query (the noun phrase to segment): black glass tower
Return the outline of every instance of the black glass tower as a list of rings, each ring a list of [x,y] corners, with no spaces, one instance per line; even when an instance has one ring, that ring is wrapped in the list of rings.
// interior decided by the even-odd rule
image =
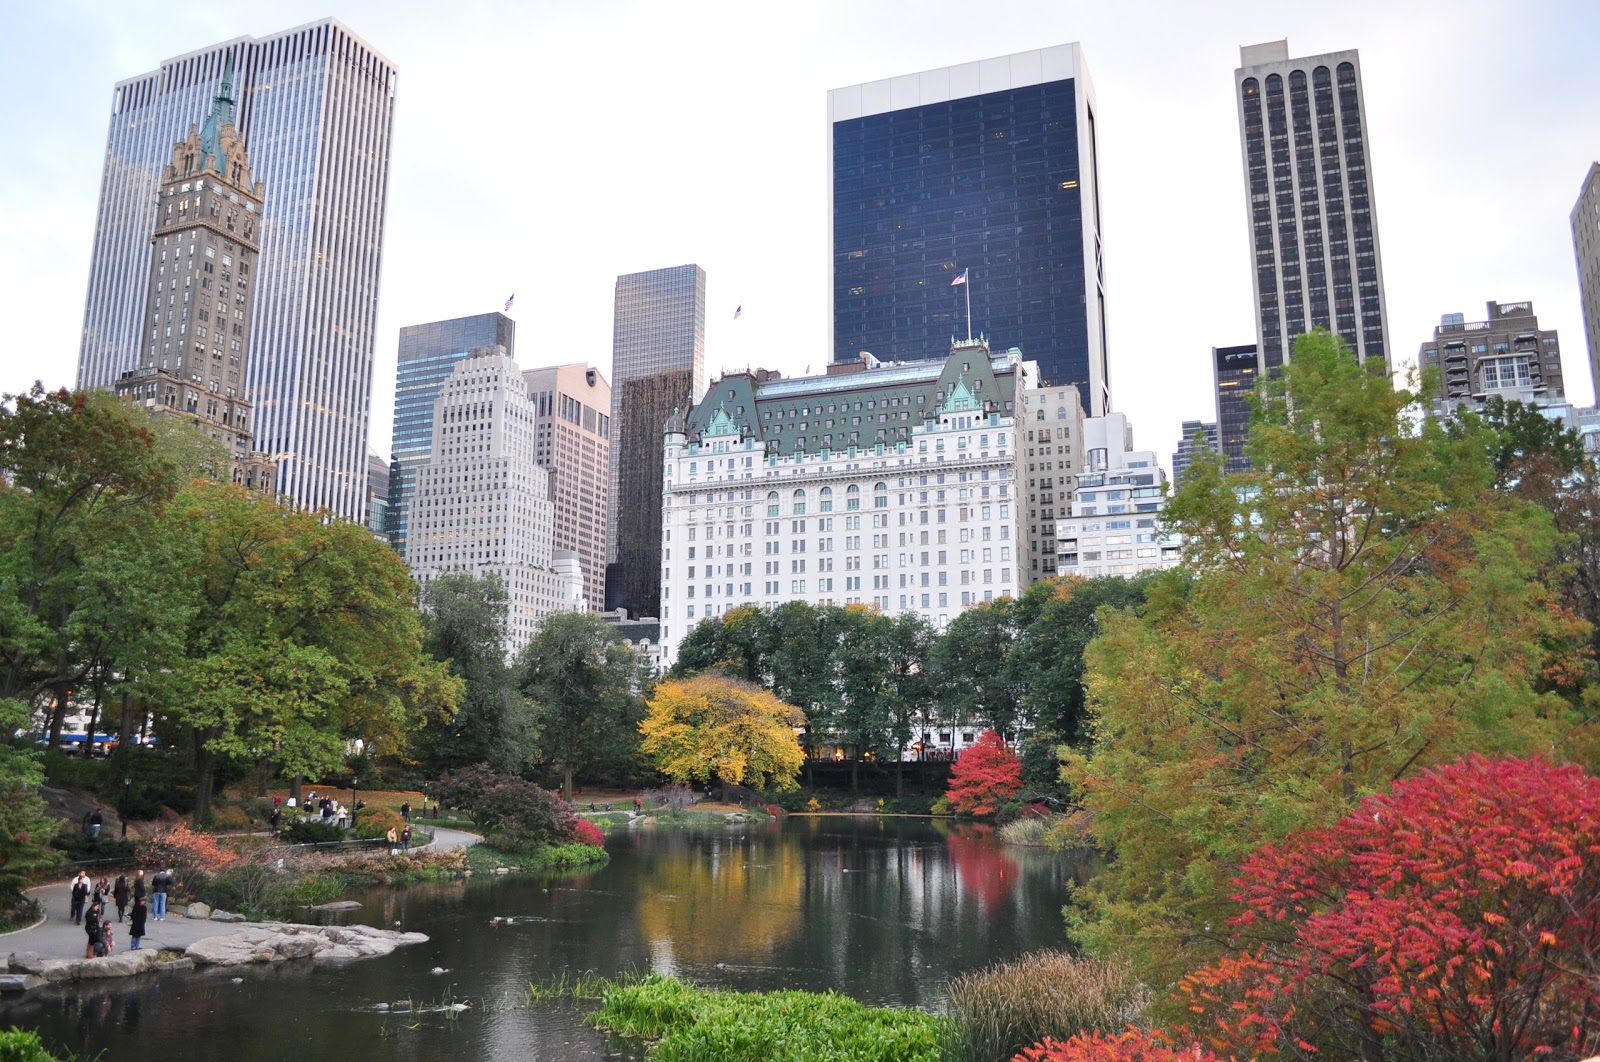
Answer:
[[[969,326],[1001,348],[1020,347],[1049,383],[1078,386],[1086,409],[1101,416],[1109,406],[1093,90],[1078,45],[1071,44],[830,91],[833,318],[833,360],[855,360],[863,350],[886,362],[946,357],[953,337],[966,338]]]

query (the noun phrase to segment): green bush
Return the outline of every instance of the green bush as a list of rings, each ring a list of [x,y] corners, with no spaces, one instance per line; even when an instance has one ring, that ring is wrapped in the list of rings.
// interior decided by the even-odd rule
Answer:
[[[1128,967],[1047,950],[961,977],[950,983],[951,1023],[945,1027],[944,1057],[955,1062],[1002,1062],[1047,1036],[1063,1041],[1081,1032],[1117,1032],[1131,1024],[1144,1008],[1145,996]]]
[[[136,849],[136,841],[114,839],[106,836],[96,839],[75,828],[69,828],[53,837],[51,845],[65,853],[69,860],[76,861],[115,859],[133,860]]]
[[[507,849],[484,843],[466,849],[467,867],[476,873],[490,873],[502,867],[514,870],[564,870],[599,867],[609,862],[609,854],[603,849],[589,845],[573,843],[521,849]]]
[[[406,824],[399,812],[391,808],[382,806],[370,806],[357,813],[357,823],[355,834],[360,839],[381,839],[386,837],[389,829],[393,828],[398,836]]]
[[[828,1062],[844,1058],[856,1062],[937,1062],[943,1019],[913,1010],[870,1008],[839,994],[783,991],[762,994],[726,992],[696,988],[670,978],[652,976],[639,983],[606,991],[600,1010],[589,1018],[596,1026],[622,1035],[658,1041],[649,1055],[654,1062],[743,1062],[754,1059],[782,1059],[786,1062]]]
[[[946,796],[940,796],[931,803],[929,814],[937,816],[950,816],[955,814],[954,809]]]
[[[78,755],[70,756],[58,750],[44,750],[41,756],[41,763],[45,771],[45,784],[52,787],[84,791],[99,792],[106,781],[109,764],[107,760]]]
[[[309,843],[322,843],[345,840],[345,829],[332,823],[325,824],[319,819],[312,817],[300,817],[286,824],[281,834],[286,843],[296,844]]]
[[[17,1028],[13,1028],[0,1033],[0,1062],[62,1062],[58,1057],[47,1051],[37,1033]]]
[[[890,813],[912,815],[927,815],[932,813],[932,807],[936,799],[932,796],[905,796],[907,797],[891,798],[885,800],[884,810]]]

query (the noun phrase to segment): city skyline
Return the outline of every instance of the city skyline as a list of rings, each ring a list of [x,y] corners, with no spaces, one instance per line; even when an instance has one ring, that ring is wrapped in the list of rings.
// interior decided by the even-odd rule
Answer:
[[[832,33],[847,9],[820,8],[778,34],[764,27],[733,28],[722,7],[614,16],[539,11],[496,14],[496,26],[438,41],[425,18],[359,2],[338,14],[407,75],[396,140],[378,331],[370,447],[384,454],[399,326],[494,310],[516,291],[515,316],[541,336],[553,360],[604,363],[615,276],[668,262],[697,261],[719,280],[707,317],[709,373],[755,365],[800,375],[829,361],[828,217],[824,192],[829,89],[1077,40],[1091,59],[1100,114],[1109,330],[1115,410],[1129,414],[1146,446],[1174,437],[1182,420],[1212,417],[1209,348],[1253,340],[1249,252],[1232,81],[1240,45],[1288,37],[1296,54],[1360,49],[1382,214],[1385,283],[1390,335],[1424,335],[1445,308],[1466,310],[1491,298],[1536,301],[1549,324],[1569,336],[1564,367],[1573,401],[1591,400],[1567,213],[1600,146],[1600,87],[1582,69],[1600,14],[1574,3],[1516,12],[1499,5],[1352,6],[1333,13],[1145,5],[1110,13],[1010,4],[978,21],[960,4],[853,11],[850,39]],[[5,117],[7,141],[24,146],[0,184],[0,279],[18,303],[38,308],[16,335],[29,356],[7,360],[0,391],[72,384],[77,349],[58,324],[81,316],[111,83],[213,42],[323,18],[327,11],[293,2],[270,15],[135,5],[85,17],[73,8],[21,12],[4,84],[52,102],[36,114],[13,107]],[[503,179],[450,162],[454,143],[494,138],[511,112],[519,116],[513,164],[529,159],[527,197],[557,203],[600,202],[607,210],[501,210]],[[582,116],[536,106],[603,47],[620,73],[599,77]],[[1497,152],[1538,159],[1538,165],[1463,167],[1447,148],[1493,132]],[[568,167],[537,166],[528,146],[555,140],[588,158],[581,183]],[[513,56],[531,34],[561,44],[547,69],[532,74]],[[77,63],[26,55],[21,44],[71,32]],[[1543,57],[1531,71],[1501,61],[1521,47]]]

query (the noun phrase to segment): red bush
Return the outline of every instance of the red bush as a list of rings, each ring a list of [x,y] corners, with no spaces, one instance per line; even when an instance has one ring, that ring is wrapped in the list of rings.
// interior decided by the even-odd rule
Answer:
[[[1184,979],[1194,1012],[1210,1025],[1218,1047],[1307,1058],[1364,1055],[1393,1044],[1393,1057],[1581,1059],[1600,1050],[1600,897],[1600,782],[1573,766],[1559,767],[1545,761],[1471,758],[1394,785],[1333,825],[1304,832],[1247,857],[1234,884],[1246,912],[1234,920],[1238,953]]]
[[[779,805],[773,804],[768,804],[765,809],[766,814],[774,818],[780,818],[784,813],[783,809]]]
[[[1218,1062],[1218,1056],[1195,1045],[1187,1048],[1177,1048],[1161,1033],[1147,1033],[1132,1029],[1117,1036],[1109,1036],[1098,1033],[1081,1033],[1064,1042],[1048,1038],[1025,1049],[1013,1058],[1012,1062]]]
[[[574,827],[574,838],[576,842],[595,847],[604,847],[604,832],[593,822],[585,818],[578,817]]]
[[[196,832],[185,823],[177,823],[153,837],[139,843],[136,850],[139,862],[144,865],[173,870],[175,891],[181,893],[198,884],[201,879],[239,863],[241,858],[229,849],[224,848],[210,835]]]
[[[952,769],[951,780],[946,795],[953,809],[958,812],[981,816],[993,814],[1021,790],[1021,760],[993,730],[984,730],[976,743],[965,750]]]

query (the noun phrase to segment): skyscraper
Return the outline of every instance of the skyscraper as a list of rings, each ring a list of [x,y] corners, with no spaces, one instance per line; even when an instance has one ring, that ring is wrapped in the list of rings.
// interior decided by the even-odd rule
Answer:
[[[1196,420],[1185,420],[1181,426],[1181,436],[1172,458],[1173,474],[1172,481],[1174,492],[1181,487],[1196,453],[1207,452],[1220,453],[1218,424],[1214,422],[1204,422]],[[1196,446],[1196,436],[1203,438],[1203,445]]]
[[[1078,386],[1084,409],[1100,416],[1110,406],[1099,200],[1095,97],[1079,44],[1068,44],[832,90],[829,95],[834,362],[851,361],[867,350],[882,362],[925,359],[967,333],[966,296],[971,296],[971,326],[1038,363],[1045,383]]]
[[[581,362],[526,370],[523,375],[534,413],[535,461],[551,473],[550,495],[554,506],[553,548],[573,554],[579,559],[587,608],[596,612],[604,607],[609,535],[610,452],[612,389],[598,369]]]
[[[1579,279],[1580,294],[1585,324],[1590,369],[1597,404],[1600,404],[1600,161],[1591,164],[1570,217]]]
[[[249,329],[255,351],[244,380],[245,394],[255,405],[254,445],[277,458],[278,489],[301,507],[323,507],[357,522],[365,518],[367,438],[381,251],[386,209],[396,67],[336,20],[328,19],[259,39],[243,36],[165,61],[158,70],[116,83],[93,246],[77,383],[80,388],[110,388],[123,372],[138,367],[151,220],[149,212],[171,149],[218,90],[227,62],[235,64],[236,126],[249,147],[254,176],[269,189],[260,236],[260,257]]]
[[[1259,370],[1270,373],[1291,356],[1294,338],[1319,326],[1341,335],[1360,359],[1388,360],[1386,315],[1359,58],[1355,49],[1291,60],[1286,39],[1241,48],[1241,67],[1235,71],[1243,167],[1250,215]]]
[[[612,373],[611,536],[613,562],[607,573],[607,611],[621,606],[636,616],[659,616],[661,564],[663,425],[675,410],[686,411],[705,390],[705,317],[706,273],[698,265],[685,265],[619,276],[616,283]]]
[[[549,496],[550,474],[535,461],[535,415],[520,368],[502,349],[478,350],[456,362],[434,401],[431,455],[417,469],[405,558],[415,577],[424,584],[441,573],[498,574],[508,598],[507,654],[516,653],[530,640],[542,619],[553,612],[577,608],[583,596],[578,561],[553,546],[554,507]]]
[[[385,530],[393,546],[405,556],[410,503],[415,493],[416,470],[432,453],[434,405],[441,387],[458,363],[475,350],[500,348],[515,357],[515,322],[498,312],[485,314],[403,327],[400,331],[392,431],[389,494]]]
[[[1230,472],[1238,472],[1250,467],[1244,452],[1252,413],[1250,399],[1260,375],[1259,349],[1254,343],[1211,348],[1218,419],[1218,448],[1224,457],[1225,469]]]
[[[153,216],[153,232],[148,241],[143,328],[149,335],[138,339],[137,366],[124,371],[113,384],[118,395],[159,415],[183,418],[227,448],[234,481],[269,493],[273,492],[273,463],[252,445],[253,410],[244,388],[251,348],[251,313],[259,279],[259,234],[264,188],[253,178],[250,158],[234,122],[231,59],[203,125],[190,122],[187,135],[172,145],[156,199],[147,209]]]

